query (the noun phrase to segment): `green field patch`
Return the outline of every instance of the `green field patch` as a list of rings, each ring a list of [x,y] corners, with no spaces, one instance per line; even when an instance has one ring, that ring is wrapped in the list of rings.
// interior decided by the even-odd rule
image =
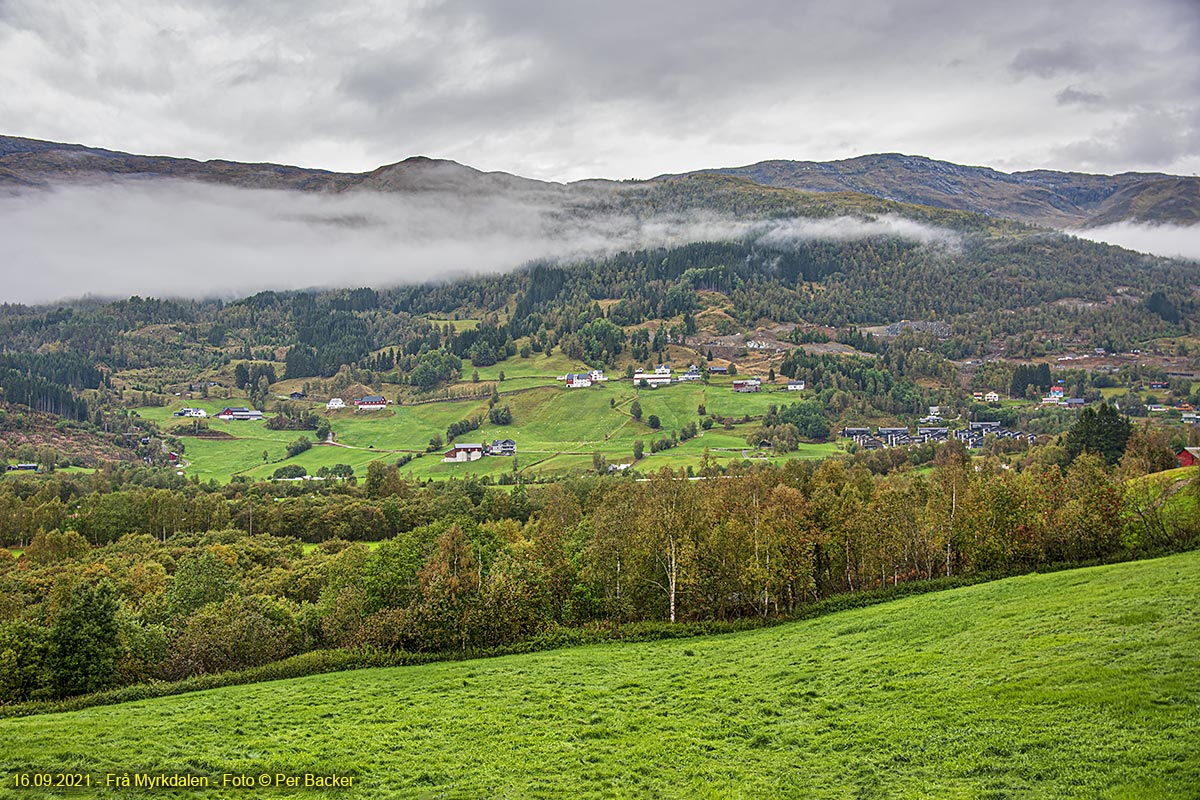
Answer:
[[[739,393],[726,388],[710,386],[707,398],[707,412],[714,416],[740,418],[746,415],[757,417],[765,415],[772,406],[781,407],[803,400],[803,393],[781,391],[749,393]]]
[[[460,319],[434,318],[431,317],[426,319],[431,323],[443,328],[447,324],[451,325],[455,333],[457,333],[468,330],[475,330],[483,320],[474,318]]]
[[[468,378],[474,370],[478,370],[481,380],[493,381],[498,380],[500,371],[506,373],[502,388],[512,378],[534,378],[553,382],[557,377],[572,372],[586,372],[591,368],[558,352],[548,356],[543,353],[534,353],[528,359],[514,356],[493,365],[474,367],[469,361],[464,364],[463,375]]]
[[[193,772],[219,778],[224,773],[353,774],[355,788],[307,797],[702,797],[909,798],[942,797],[1192,797],[1200,783],[1200,664],[1200,552],[1163,559],[1012,579],[925,595],[755,631],[702,638],[602,645],[478,660],[332,674],[220,689],[89,710],[0,720],[0,769],[5,773],[80,771],[102,778],[107,772]],[[152,794],[98,788],[89,797],[148,797]],[[0,797],[31,797],[5,786]],[[1130,624],[1151,611],[1158,619]]]

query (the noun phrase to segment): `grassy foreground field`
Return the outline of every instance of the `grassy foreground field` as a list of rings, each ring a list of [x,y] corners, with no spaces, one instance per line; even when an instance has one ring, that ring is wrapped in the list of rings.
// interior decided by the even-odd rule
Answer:
[[[1188,798],[1200,794],[1200,552],[1163,559],[1004,580],[751,632],[700,639],[610,645],[466,662],[336,674],[219,690],[72,713],[0,721],[0,769],[7,775],[38,770],[88,772],[94,781],[88,797],[264,797],[285,795],[287,790],[114,791],[94,788],[110,772],[192,772],[220,782],[222,773],[353,774],[354,789],[297,791],[302,797],[804,797],[852,798],[991,797]],[[0,797],[60,796],[49,792],[4,788]]]

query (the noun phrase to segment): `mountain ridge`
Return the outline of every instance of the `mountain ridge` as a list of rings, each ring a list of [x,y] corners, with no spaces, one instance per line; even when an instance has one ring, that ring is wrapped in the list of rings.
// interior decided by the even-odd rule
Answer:
[[[433,192],[559,196],[617,187],[648,186],[683,179],[718,176],[740,178],[758,186],[823,194],[852,192],[884,200],[979,214],[1057,229],[1087,228],[1123,222],[1200,224],[1200,178],[1156,173],[1130,172],[1112,175],[1044,170],[1005,173],[985,166],[970,166],[902,153],[879,153],[826,162],[773,159],[738,167],[719,167],[659,175],[647,180],[622,181],[594,178],[564,183],[529,178],[502,171],[484,171],[450,160],[417,155],[358,174],[279,164],[140,155],[79,144],[0,136],[0,188],[20,189],[43,188],[61,184],[132,178],[176,178],[247,188],[339,193],[357,190],[418,193]]]
[[[691,174],[741,176],[763,185],[818,192],[853,191],[885,199],[977,213],[1060,229],[1091,227],[1125,221],[1159,223],[1195,224],[1200,222],[1200,179],[1163,173],[1130,172],[1108,175],[1048,170],[1035,170],[1006,173],[988,167],[960,165],[927,157],[885,152],[829,162],[769,160],[738,167],[719,167],[658,176],[653,180],[665,180]]]

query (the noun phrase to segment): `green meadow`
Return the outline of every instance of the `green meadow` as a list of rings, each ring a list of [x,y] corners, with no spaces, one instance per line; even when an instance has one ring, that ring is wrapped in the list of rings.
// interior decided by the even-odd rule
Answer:
[[[417,456],[400,471],[415,478],[498,475],[515,471],[527,477],[553,477],[592,469],[592,454],[598,452],[610,463],[632,463],[635,440],[644,442],[646,456],[637,466],[644,470],[698,466],[707,448],[716,460],[767,458],[747,446],[746,439],[759,425],[758,421],[741,422],[745,417],[760,418],[772,406],[794,402],[804,395],[782,391],[742,394],[731,391],[731,378],[717,378],[710,384],[679,384],[657,389],[638,389],[626,380],[615,379],[584,389],[567,389],[556,377],[583,367],[560,355],[515,359],[479,369],[481,382],[496,386],[513,416],[513,423],[502,427],[488,423],[458,438],[458,442],[486,442],[510,437],[518,443],[518,459],[490,458],[467,464],[444,464],[440,455],[449,445],[434,453],[425,453],[432,436],[443,436],[451,423],[477,416],[486,418],[489,406],[486,398],[427,401],[388,406],[384,411],[359,412],[351,408],[327,414],[337,439],[334,446],[319,446],[288,460],[286,446],[305,432],[268,430],[264,422],[206,420],[210,430],[223,432],[228,438],[184,437],[186,473],[224,483],[237,474],[256,479],[268,478],[284,463],[299,464],[312,474],[322,467],[345,462],[361,475],[372,460],[396,461],[404,452]],[[651,455],[651,443],[693,422],[699,425],[701,406],[707,414],[737,420],[729,431],[718,425],[673,449]],[[224,406],[245,401],[182,401],[168,407],[139,409],[141,415],[168,427],[187,423],[171,416],[182,405],[205,408],[211,416]],[[836,444],[802,444],[798,452],[766,459],[778,463],[789,458],[820,458],[836,452]],[[640,422],[630,415],[635,399],[643,409]],[[661,429],[650,428],[650,416],[659,417]],[[453,387],[458,393],[471,390],[471,382]],[[314,409],[325,415],[323,403],[313,403]],[[506,380],[496,382],[502,369]]]
[[[342,673],[216,690],[75,712],[0,721],[0,773],[72,771],[93,776],[92,797],[273,797],[286,791],[120,791],[96,787],[107,773],[187,771],[219,781],[222,773],[353,774],[355,789],[295,792],[296,797],[799,798],[1189,798],[1200,789],[1200,552],[1154,560],[1014,578],[737,634],[643,643],[620,643],[470,661]],[[5,789],[0,797],[72,797],[79,793]]]

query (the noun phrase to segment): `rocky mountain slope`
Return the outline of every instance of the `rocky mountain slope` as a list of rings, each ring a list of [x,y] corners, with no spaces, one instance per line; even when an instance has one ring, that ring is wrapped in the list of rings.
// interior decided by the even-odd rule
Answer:
[[[1125,173],[1113,176],[1043,170],[1006,173],[983,167],[964,166],[922,157],[897,154],[878,154],[831,162],[773,160],[740,167],[707,169],[686,174],[716,174],[743,177],[763,185],[819,192],[853,191],[891,200],[973,212],[1056,228],[1094,227],[1123,221],[1192,224],[1200,222],[1200,179],[1155,173]]]

